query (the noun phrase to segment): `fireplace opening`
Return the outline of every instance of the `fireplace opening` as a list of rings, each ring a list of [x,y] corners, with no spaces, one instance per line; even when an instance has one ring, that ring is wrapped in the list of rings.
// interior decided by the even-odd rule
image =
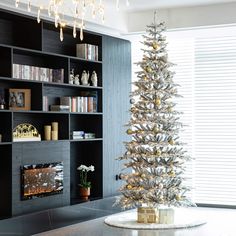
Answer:
[[[49,196],[49,195],[58,194],[63,192],[63,163],[61,162],[57,162],[55,163],[43,164],[29,165],[25,165],[21,167],[21,199],[24,200],[40,197]]]

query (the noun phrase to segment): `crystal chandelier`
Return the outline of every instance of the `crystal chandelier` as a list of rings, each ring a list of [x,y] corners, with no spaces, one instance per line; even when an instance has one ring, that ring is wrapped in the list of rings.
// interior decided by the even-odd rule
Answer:
[[[63,41],[63,29],[68,25],[73,25],[73,37],[76,38],[77,36],[77,29],[80,29],[80,40],[83,41],[83,31],[85,27],[85,21],[86,13],[91,12],[92,17],[94,18],[98,16],[104,24],[104,20],[105,6],[102,0],[47,0],[45,4],[36,4],[37,10],[37,22],[40,23],[42,13],[46,11],[49,17],[51,17],[54,21],[55,27],[59,29],[60,33],[60,40]],[[73,21],[69,22],[65,21],[65,13],[69,5],[73,12]],[[29,13],[31,10],[33,0],[27,0],[27,9]],[[17,9],[21,0],[15,0],[15,5]],[[119,8],[119,0],[116,0],[116,5],[117,11]],[[129,5],[129,0],[126,0],[126,4]],[[40,3],[40,0],[36,1]]]

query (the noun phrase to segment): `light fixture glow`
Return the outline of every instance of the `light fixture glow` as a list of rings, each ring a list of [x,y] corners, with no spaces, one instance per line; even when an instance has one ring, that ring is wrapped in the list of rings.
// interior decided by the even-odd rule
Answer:
[[[64,38],[63,33],[63,28],[70,24],[73,28],[73,37],[76,38],[77,36],[77,29],[80,29],[80,40],[83,40],[83,31],[85,27],[84,20],[89,13],[94,20],[98,16],[104,24],[105,18],[105,5],[103,0],[48,0],[46,5],[41,3],[38,5],[34,5],[38,8],[37,13],[37,22],[40,23],[41,21],[41,16],[45,10],[50,18],[51,16],[54,20],[55,28],[59,28],[60,34],[60,39],[62,42]],[[73,21],[66,23],[64,19],[64,12],[69,12],[72,8],[74,13],[73,17]],[[31,12],[32,4],[33,0],[27,0],[27,8],[28,12]],[[21,0],[15,0],[15,7],[18,8]],[[112,0],[116,2],[116,7],[119,11],[119,0]],[[126,0],[126,5],[129,6],[129,0]],[[36,2],[38,3],[41,1],[39,0]],[[79,24],[80,19],[81,23]]]

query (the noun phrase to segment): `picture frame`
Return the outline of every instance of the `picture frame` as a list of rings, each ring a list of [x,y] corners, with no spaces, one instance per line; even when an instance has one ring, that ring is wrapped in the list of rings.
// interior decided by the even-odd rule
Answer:
[[[22,89],[10,88],[9,91],[9,109],[12,110],[31,110],[31,90],[29,89]]]

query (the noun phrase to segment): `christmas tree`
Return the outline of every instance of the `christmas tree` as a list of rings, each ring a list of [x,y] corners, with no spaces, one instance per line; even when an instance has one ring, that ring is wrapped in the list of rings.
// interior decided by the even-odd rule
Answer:
[[[174,99],[179,97],[177,89],[178,85],[174,83],[173,78],[175,73],[170,68],[174,65],[168,61],[168,54],[166,48],[166,38],[163,34],[166,29],[164,23],[154,23],[147,27],[147,35],[143,35],[143,57],[142,61],[137,63],[141,70],[137,72],[138,79],[134,84],[136,88],[131,94],[130,107],[131,118],[128,124],[127,134],[132,136],[131,141],[125,143],[126,149],[126,153],[118,159],[125,161],[124,165],[125,169],[132,170],[122,174],[122,178],[126,183],[120,189],[122,196],[117,199],[116,203],[125,209],[144,206],[157,208],[161,206],[175,207],[193,205],[186,195],[189,188],[184,185],[184,173],[186,168],[185,164],[190,158],[184,149],[179,137],[179,132],[183,126],[179,119],[182,112],[176,111]]]

